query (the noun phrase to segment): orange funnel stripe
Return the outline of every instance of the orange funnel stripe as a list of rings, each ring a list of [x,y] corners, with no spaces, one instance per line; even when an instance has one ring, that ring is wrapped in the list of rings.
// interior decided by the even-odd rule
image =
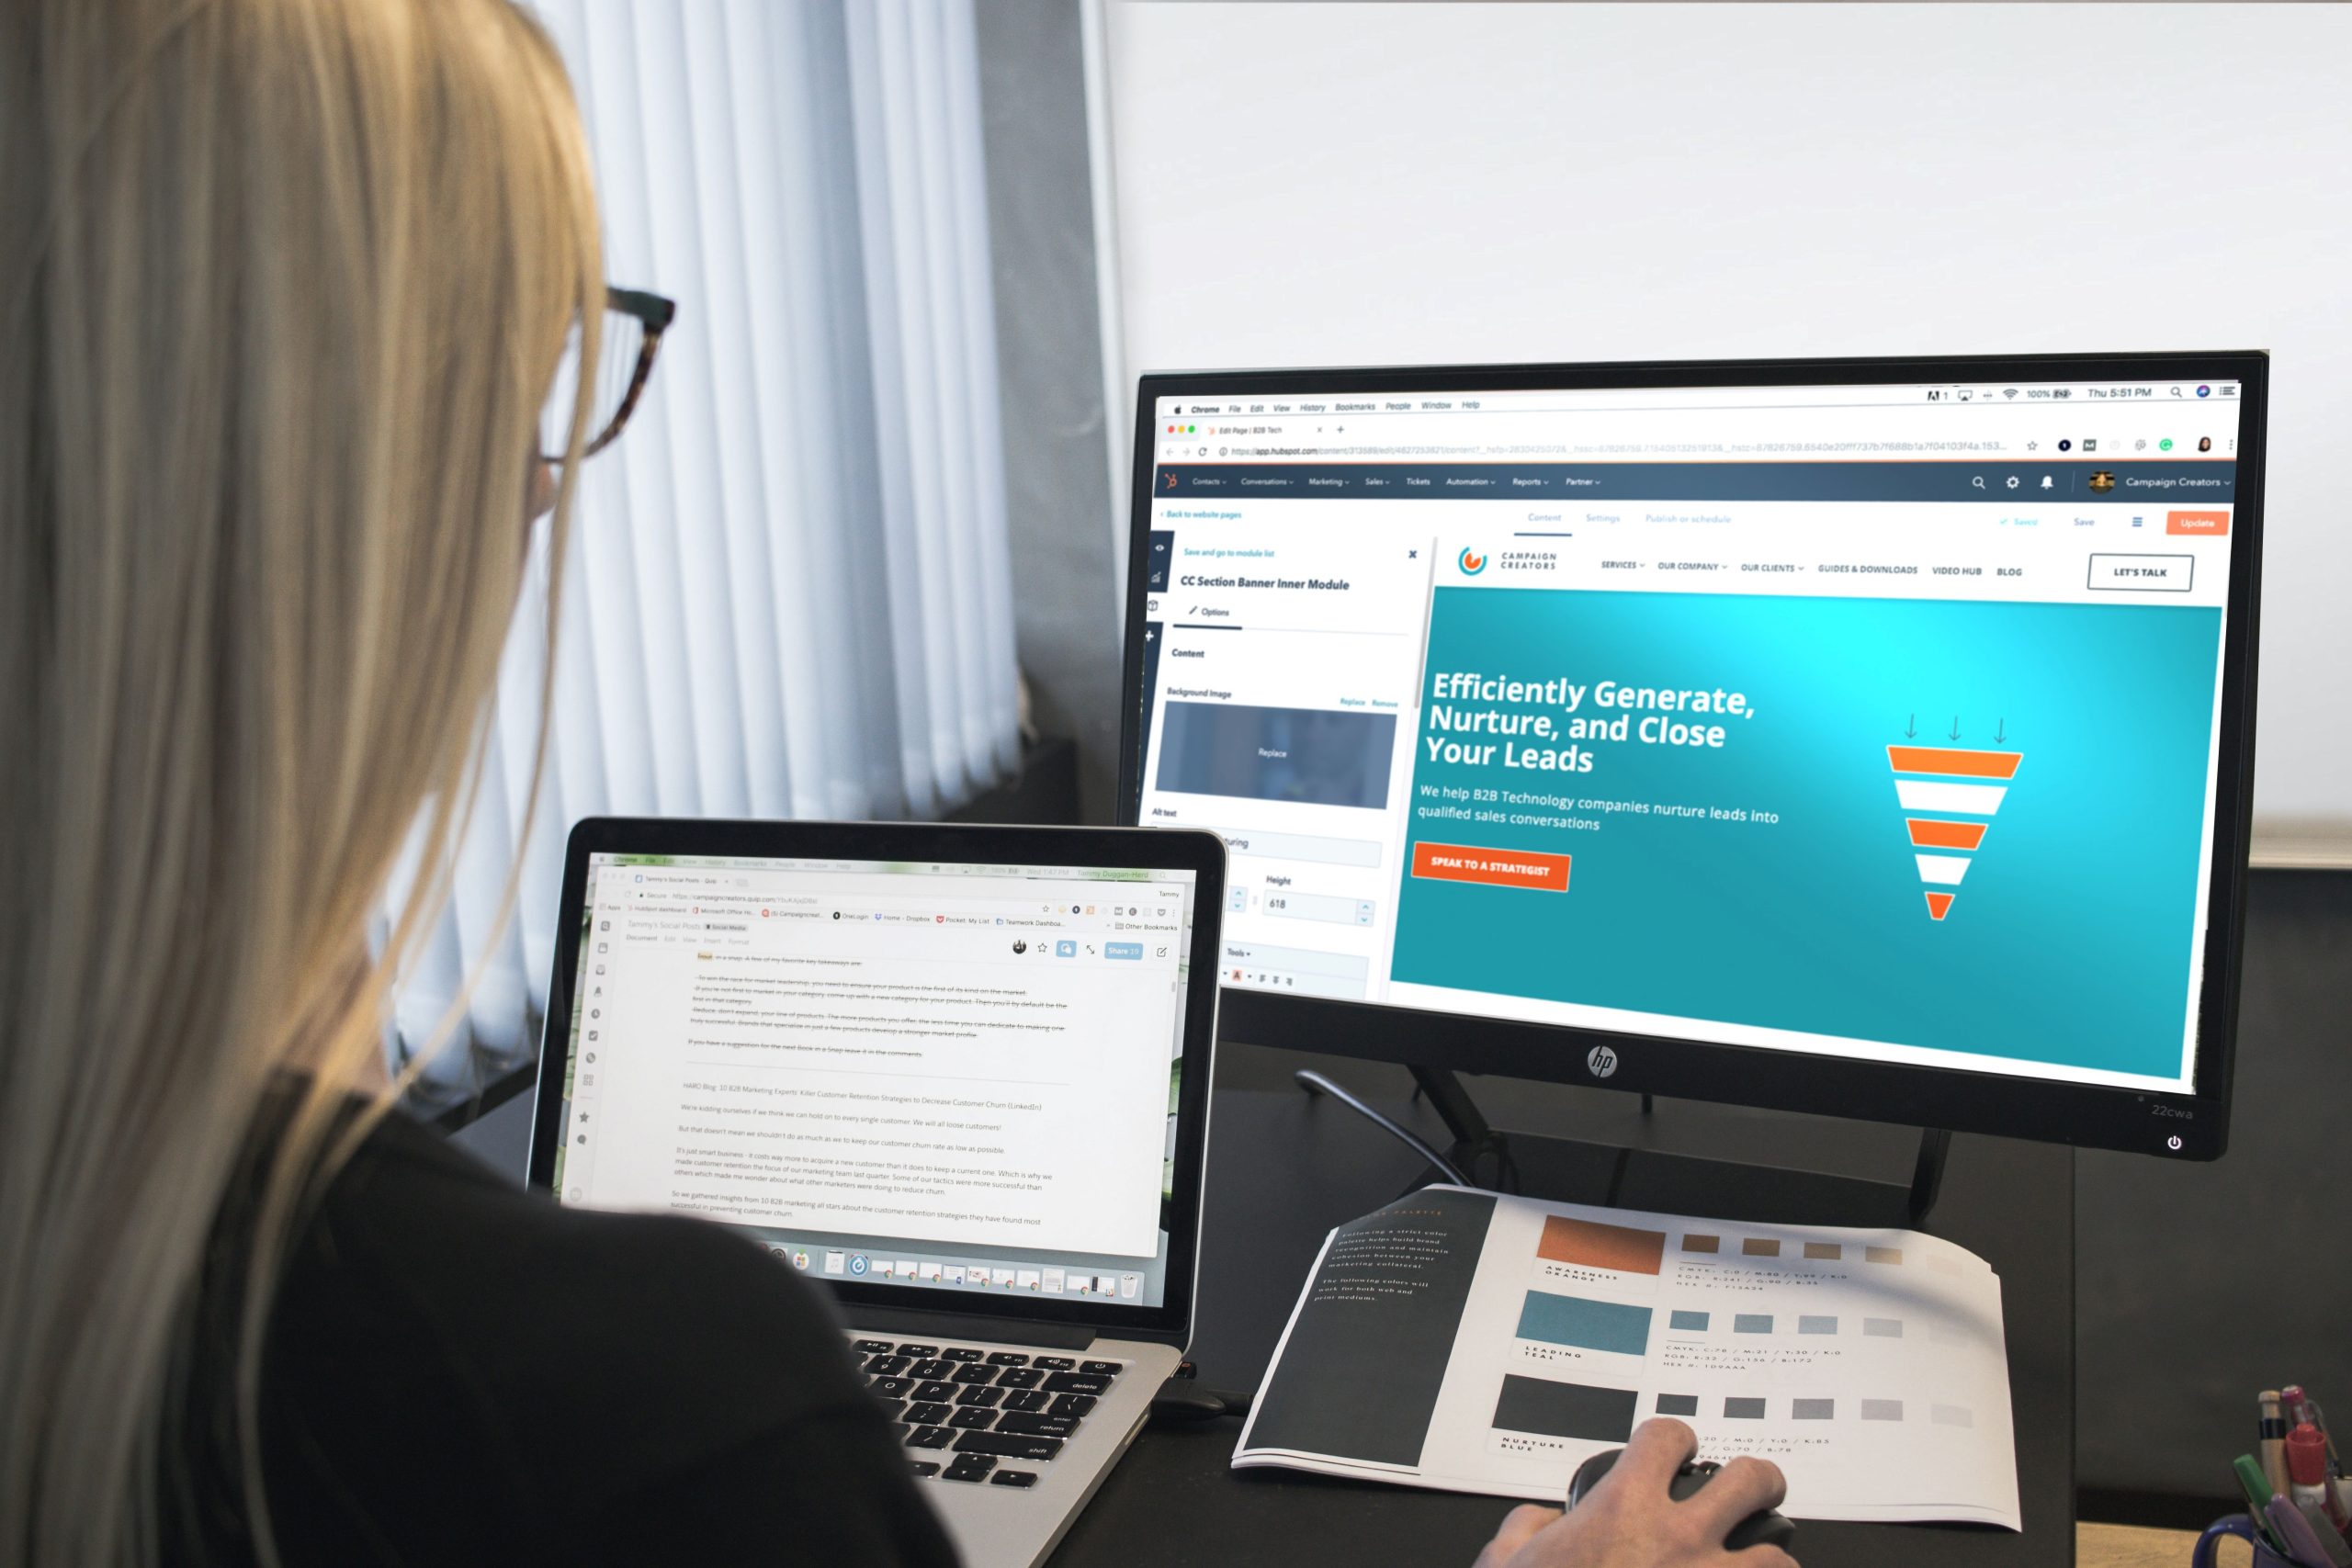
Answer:
[[[1910,746],[1891,746],[1887,749],[1894,772],[1957,777],[2012,779],[2021,760],[2021,753]]]
[[[1910,840],[1917,847],[1967,851],[1979,849],[1986,829],[1986,824],[1906,818]]]
[[[1924,895],[1932,919],[1940,921],[1944,919],[1956,896],[1950,892],[1928,891]]]

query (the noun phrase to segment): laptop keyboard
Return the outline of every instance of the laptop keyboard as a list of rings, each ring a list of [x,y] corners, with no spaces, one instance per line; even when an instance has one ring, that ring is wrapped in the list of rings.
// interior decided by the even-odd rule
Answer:
[[[1036,1465],[1051,1462],[1125,1368],[1122,1362],[861,1337],[851,1348],[870,1388],[899,1427],[916,1476],[1020,1488],[1037,1483]]]

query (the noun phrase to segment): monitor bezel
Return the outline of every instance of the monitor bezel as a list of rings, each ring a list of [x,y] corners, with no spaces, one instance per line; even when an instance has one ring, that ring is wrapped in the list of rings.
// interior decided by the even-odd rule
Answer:
[[[621,818],[583,818],[570,834],[535,1095],[528,1182],[550,1193],[564,1094],[560,1079],[551,1083],[544,1069],[569,1047],[590,857],[598,852],[1191,871],[1196,892],[1189,961],[1193,976],[1214,976],[1226,857],[1221,840],[1201,831],[1140,831],[1133,829]],[[1197,983],[1187,987],[1174,1168],[1162,1210],[1170,1241],[1162,1301],[1159,1306],[1123,1306],[1107,1302],[863,1283],[808,1274],[845,1307],[867,1306],[988,1320],[1077,1325],[1124,1337],[1183,1346],[1190,1339],[1196,1295],[1210,1092],[1221,987]]]
[[[1604,389],[2168,380],[2239,383],[2236,479],[2225,625],[2207,925],[2192,1091],[2177,1093],[1845,1058],[1234,988],[1224,997],[1222,1038],[1476,1073],[2205,1160],[2226,1151],[2240,987],[2252,800],[2268,356],[2264,350],[2088,355],[1952,355],[1148,373],[1136,383],[1118,803],[1123,823],[1140,822],[1144,714],[1143,647],[1159,400]],[[1592,1046],[1609,1044],[1616,1060],[1606,1080],[1586,1066]]]

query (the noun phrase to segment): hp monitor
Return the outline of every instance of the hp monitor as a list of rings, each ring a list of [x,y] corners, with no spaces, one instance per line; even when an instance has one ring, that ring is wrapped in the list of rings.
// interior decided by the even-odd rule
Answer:
[[[2251,788],[2267,359],[2256,353],[2120,356],[1706,363],[1188,374],[1144,377],[1137,402],[1122,791],[1126,821],[1216,830],[1231,853],[1217,964],[1227,1036],[1467,1070],[2211,1159],[2225,1143]]]

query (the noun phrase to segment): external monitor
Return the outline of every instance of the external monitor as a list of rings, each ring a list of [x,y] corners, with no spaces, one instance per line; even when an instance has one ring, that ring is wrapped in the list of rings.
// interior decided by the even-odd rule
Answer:
[[[1137,406],[1121,791],[1127,821],[1218,831],[1231,854],[1218,963],[1227,1036],[1444,1067],[2211,1159],[2225,1146],[2251,792],[2267,357],[2219,354],[1284,371],[1146,376]]]

